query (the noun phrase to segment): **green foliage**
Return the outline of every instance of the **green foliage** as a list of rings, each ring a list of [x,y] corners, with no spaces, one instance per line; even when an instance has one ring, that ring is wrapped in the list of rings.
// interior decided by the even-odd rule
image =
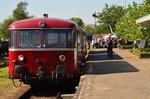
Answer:
[[[137,19],[146,15],[150,13],[150,5],[149,0],[145,0],[142,4],[138,5],[137,3],[133,2],[133,4],[128,6],[127,11],[126,9],[126,14],[122,17],[121,17],[120,21],[116,24],[116,28],[115,32],[117,35],[117,36],[129,41],[134,41],[142,39],[145,39],[150,37],[150,34],[147,32],[150,31],[150,29],[148,29],[140,25],[136,24],[136,19]]]
[[[110,33],[109,25],[107,24],[104,24],[97,26],[96,30],[97,32],[95,33],[101,34],[106,33]]]
[[[8,39],[8,31],[9,33],[8,27],[11,23],[15,21],[15,19],[13,18],[9,18],[4,20],[3,24],[1,24],[0,33],[0,37],[7,39]]]
[[[136,11],[137,7],[137,4],[134,3],[133,6],[130,6],[129,4],[127,11],[127,13],[119,20],[121,21],[116,24],[116,31],[115,31],[119,37],[122,37],[127,40],[131,41],[135,39],[137,37],[134,37],[138,35],[134,34],[136,35],[132,35],[134,32],[135,34],[138,29],[136,24],[135,23],[136,19],[138,18],[136,12],[137,14],[137,9]]]
[[[142,52],[147,51],[145,52],[150,52],[150,48],[140,48],[137,50],[140,50]]]
[[[89,34],[94,34],[95,33],[95,29],[94,25],[90,24],[84,26],[84,30]]]
[[[8,31],[8,26],[15,21],[25,19],[26,19],[34,16],[29,16],[27,11],[26,10],[26,6],[29,4],[26,2],[20,1],[22,2],[18,3],[17,8],[13,10],[13,14],[12,17],[8,17],[10,18],[3,20],[5,21],[1,24],[0,33],[0,38],[3,38],[8,39],[8,35],[9,29]]]
[[[120,45],[119,48],[122,49],[131,49],[135,46],[133,45]]]
[[[139,48],[137,49],[130,49],[129,52],[135,55],[140,58],[150,58],[150,48]]]
[[[28,13],[27,11],[26,13],[26,6],[28,6],[28,3],[26,2],[21,1],[21,2],[17,4],[17,8],[13,10],[13,17],[17,19],[15,20],[20,20],[29,18]]]
[[[1,68],[0,66],[0,83],[1,81],[0,86],[0,91],[8,86],[12,83],[8,76],[8,67]]]
[[[81,18],[77,18],[73,17],[68,20],[71,20],[75,22],[75,23],[82,27],[84,26],[84,23]]]
[[[8,77],[8,71],[1,71],[0,69],[0,77]]]
[[[99,13],[98,17],[99,21],[97,21],[101,24],[98,26],[98,31],[102,33],[110,33],[109,24],[111,26],[113,31],[114,31],[116,27],[115,26],[115,25],[120,19],[124,14],[125,13],[125,9],[121,6],[115,5],[109,6],[106,4],[102,12]]]

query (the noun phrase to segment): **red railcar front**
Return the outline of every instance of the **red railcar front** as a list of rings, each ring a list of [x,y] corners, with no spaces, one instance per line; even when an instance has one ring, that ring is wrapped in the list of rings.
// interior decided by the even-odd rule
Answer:
[[[9,28],[11,30],[10,37],[9,59],[9,76],[14,79],[15,78],[20,78],[24,83],[28,83],[30,84],[29,80],[49,79],[53,80],[54,79],[63,79],[70,78],[74,77],[78,75],[81,68],[80,66],[82,61],[83,61],[85,56],[86,52],[85,34],[76,24],[70,21],[48,18],[41,18],[37,19],[28,19],[12,23]]]

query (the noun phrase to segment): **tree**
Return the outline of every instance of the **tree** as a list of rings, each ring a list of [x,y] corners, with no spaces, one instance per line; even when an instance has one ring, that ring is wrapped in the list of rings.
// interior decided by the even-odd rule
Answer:
[[[136,19],[137,19],[150,13],[150,0],[145,0],[142,4],[138,5],[137,3],[133,2],[133,4],[128,6],[126,14],[124,15],[116,25],[116,31],[114,31],[118,34],[116,35],[126,40],[131,41],[135,41],[141,39],[149,38],[150,36],[149,32],[148,34],[149,29],[147,29],[147,28],[140,25],[136,24]]]
[[[87,33],[88,34],[94,34],[95,32],[95,26],[91,24],[87,24],[89,25],[85,25],[84,28],[84,29]]]
[[[142,17],[149,14],[150,12],[150,0],[144,0],[142,4],[140,4],[138,9],[139,13],[139,17]],[[140,39],[145,39],[150,38],[150,29],[143,26],[139,25],[138,29],[140,30],[139,35]]]
[[[0,33],[0,37],[8,39],[8,35],[9,29],[8,31],[8,26],[15,21],[16,21],[29,18],[33,17],[34,16],[29,16],[27,11],[26,10],[26,6],[29,4],[26,2],[21,1],[21,2],[17,4],[17,8],[13,10],[13,14],[11,18],[11,15],[7,20],[6,18],[2,24],[1,23]]]
[[[15,21],[15,19],[10,17],[10,18],[3,20],[5,21],[1,24],[0,33],[0,37],[7,39],[8,39],[8,31],[9,33],[8,27],[11,23]]]
[[[101,10],[103,11],[99,13],[98,18],[99,20],[98,21],[100,25],[98,26],[99,28],[98,27],[99,32],[104,33],[110,33],[109,25],[110,26],[111,26],[113,31],[114,31],[116,27],[115,26],[115,25],[125,13],[125,11],[124,7],[116,5],[114,5],[110,6],[110,7],[106,4],[103,10]]]
[[[28,3],[26,2],[21,1],[21,2],[17,4],[17,8],[13,10],[13,17],[17,20],[28,19],[29,18],[28,13],[26,10],[26,6],[28,6]]]
[[[133,41],[133,39],[135,39],[136,34],[132,35],[132,34],[137,32],[135,32],[137,29],[137,24],[136,26],[135,22],[138,16],[137,15],[137,5],[134,1],[133,6],[129,5],[127,9],[127,13],[121,18],[120,23],[119,21],[116,25],[116,31],[115,31],[117,34],[117,36],[121,37],[129,41]]]
[[[77,18],[73,17],[68,20],[71,20],[75,22],[75,23],[82,27],[84,27],[84,23],[81,18]]]

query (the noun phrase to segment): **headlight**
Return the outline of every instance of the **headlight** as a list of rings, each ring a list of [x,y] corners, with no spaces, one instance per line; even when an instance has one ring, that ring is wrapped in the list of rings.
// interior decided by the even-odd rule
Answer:
[[[59,58],[60,61],[65,61],[66,59],[67,58],[63,55],[60,55]]]
[[[24,56],[23,55],[19,55],[18,58],[19,61],[23,61],[24,60]]]

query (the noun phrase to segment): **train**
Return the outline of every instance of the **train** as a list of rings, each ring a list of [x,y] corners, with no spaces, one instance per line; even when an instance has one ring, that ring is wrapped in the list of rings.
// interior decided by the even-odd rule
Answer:
[[[4,56],[8,56],[8,52],[9,42],[7,41],[0,41],[0,58],[4,58]]]
[[[9,50],[9,77],[14,80],[18,79],[25,84],[33,85],[39,82],[60,82],[64,80],[71,79],[73,79],[80,76],[81,75],[87,53],[87,49],[86,32],[79,26],[74,22],[69,20],[54,18],[42,17],[44,18],[36,18],[26,19],[14,22],[9,26],[10,33]]]

